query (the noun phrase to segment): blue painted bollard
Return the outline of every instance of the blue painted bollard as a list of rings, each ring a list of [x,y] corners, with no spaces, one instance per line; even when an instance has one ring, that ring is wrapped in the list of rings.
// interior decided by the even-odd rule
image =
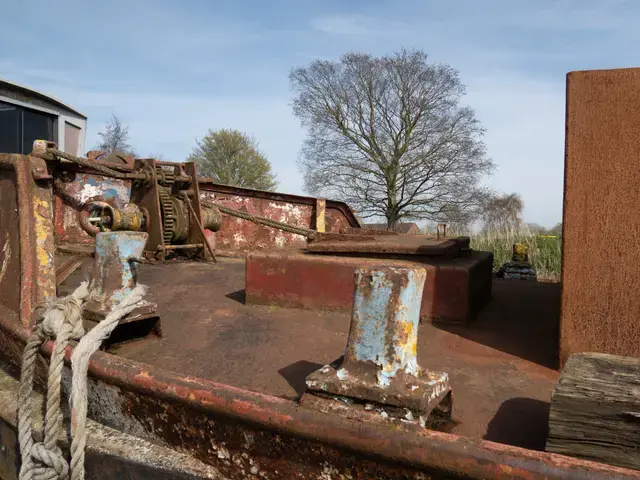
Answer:
[[[121,231],[123,232],[101,232],[96,235],[96,247],[94,264],[89,288],[90,292],[88,301],[85,307],[85,312],[90,320],[100,321],[111,311],[112,307],[120,302],[137,284],[137,261],[142,256],[148,235],[144,232]],[[131,313],[126,318],[130,319],[154,313],[156,308],[155,304],[146,302]]]
[[[327,365],[308,376],[306,380],[307,389],[310,393],[349,398],[359,402],[371,402],[375,404],[408,409],[411,417],[425,419],[432,410],[447,398],[448,403],[451,399],[448,375],[443,372],[436,372],[420,368],[417,359],[419,316],[427,270],[421,267],[389,267],[361,267],[355,271],[355,289],[350,330],[346,349],[342,361]]]

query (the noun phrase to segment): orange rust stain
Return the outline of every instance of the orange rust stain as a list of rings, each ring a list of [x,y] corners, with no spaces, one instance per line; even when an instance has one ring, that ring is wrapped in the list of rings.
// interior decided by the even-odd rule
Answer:
[[[295,421],[290,415],[282,414],[278,412],[267,408],[263,408],[254,403],[241,400],[233,400],[232,405],[236,407],[238,411],[246,413],[247,412],[251,412],[253,416],[266,421],[271,421],[276,420],[281,423],[285,423]]]

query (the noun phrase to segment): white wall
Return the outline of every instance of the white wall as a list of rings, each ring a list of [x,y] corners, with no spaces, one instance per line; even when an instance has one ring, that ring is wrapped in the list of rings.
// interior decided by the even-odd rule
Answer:
[[[69,123],[81,129],[79,138],[77,156],[84,156],[86,152],[86,119],[60,114],[58,117],[57,134],[59,150],[66,151],[66,146],[64,145],[65,135],[65,122]]]

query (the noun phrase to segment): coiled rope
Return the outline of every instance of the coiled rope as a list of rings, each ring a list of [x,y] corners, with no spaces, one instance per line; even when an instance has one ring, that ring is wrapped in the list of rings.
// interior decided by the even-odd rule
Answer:
[[[84,480],[84,452],[86,444],[87,392],[87,372],[89,359],[118,324],[120,319],[137,307],[147,288],[139,284],[117,305],[110,312],[105,319],[85,335],[82,320],[82,306],[89,294],[88,283],[84,282],[70,295],[43,305],[44,313],[40,316],[34,331],[28,340],[23,354],[18,403],[18,436],[22,463],[19,474],[19,480],[69,480]],[[37,355],[42,344],[49,339],[55,339],[48,372],[47,393],[43,442],[35,442],[33,436],[31,399]],[[72,440],[70,465],[66,460],[57,444],[62,428],[62,415],[60,406],[62,373],[65,351],[70,339],[81,339],[72,354],[72,381],[71,398],[72,414],[71,430]]]

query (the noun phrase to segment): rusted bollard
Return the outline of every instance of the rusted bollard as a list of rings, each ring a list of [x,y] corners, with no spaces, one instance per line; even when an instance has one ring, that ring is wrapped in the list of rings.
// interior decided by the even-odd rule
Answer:
[[[136,263],[142,255],[148,236],[146,232],[121,231],[123,232],[101,232],[96,235],[96,251],[91,280],[89,286],[89,298],[85,308],[85,313],[90,320],[100,321],[110,312],[113,306],[121,301],[137,284],[137,268]],[[154,313],[157,305],[147,302],[129,314],[125,319],[132,319],[143,315],[147,316]]]
[[[417,360],[417,346],[420,309],[427,270],[420,268],[390,267],[361,267],[356,270],[354,299],[350,331],[345,353],[343,359],[324,366],[306,378],[307,393],[300,401],[321,409],[331,409],[331,400],[338,400],[342,406],[347,402],[354,410],[361,406],[359,415],[352,411],[346,416],[362,416],[363,411],[386,419],[394,417],[403,421],[424,424],[431,411],[446,399],[450,410],[451,391],[447,373],[420,369]],[[347,414],[343,407],[340,413]]]

